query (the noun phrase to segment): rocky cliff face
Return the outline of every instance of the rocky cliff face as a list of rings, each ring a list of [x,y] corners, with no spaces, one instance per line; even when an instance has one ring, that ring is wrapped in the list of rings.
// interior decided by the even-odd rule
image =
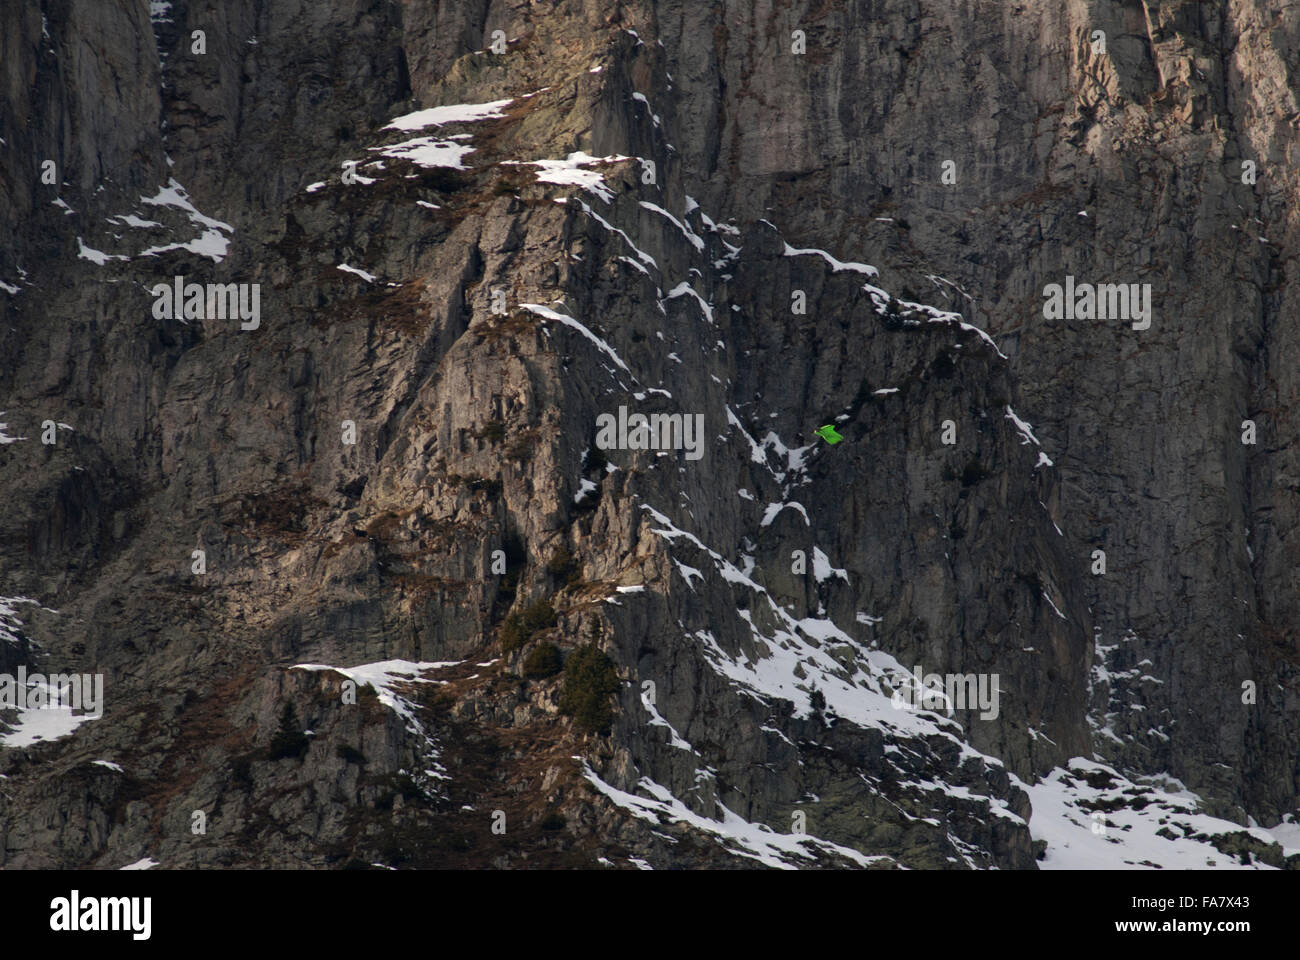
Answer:
[[[1294,865],[1300,713],[1297,691],[1295,369],[1296,91],[1290,74],[1300,23],[1280,2],[742,3],[236,0],[216,10],[187,0],[44,0],[4,12],[0,155],[0,411],[0,672],[102,674],[102,717],[0,706],[0,866],[840,866]],[[1047,285],[1136,285],[1132,314],[1045,310]],[[916,666],[964,693],[954,707],[912,701]],[[635,414],[683,428],[637,434]]]

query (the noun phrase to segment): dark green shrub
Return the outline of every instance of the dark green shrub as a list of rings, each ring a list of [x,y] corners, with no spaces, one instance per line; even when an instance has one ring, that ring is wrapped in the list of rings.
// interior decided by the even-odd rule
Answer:
[[[610,697],[620,689],[621,684],[611,659],[594,645],[585,645],[573,651],[564,667],[565,683],[559,701],[560,711],[573,717],[576,723],[587,732],[606,733],[614,719]]]
[[[482,429],[475,435],[479,439],[486,440],[491,443],[496,443],[502,441],[506,434],[505,426],[503,422],[499,420],[492,420],[487,422]]]
[[[549,601],[542,599],[529,604],[522,612],[513,613],[507,617],[502,633],[502,648],[504,652],[511,652],[520,648],[537,632],[552,627],[556,624],[556,615]]]
[[[527,642],[528,637],[522,625],[522,618],[519,612],[508,614],[501,633],[501,643],[503,652],[509,653],[519,649]]]
[[[282,711],[278,730],[271,740],[267,755],[269,760],[275,761],[292,757],[301,759],[307,751],[310,739],[300,730],[295,708],[292,702],[287,702]]]
[[[532,679],[544,679],[558,674],[562,668],[562,662],[559,649],[555,644],[548,642],[543,642],[529,653],[524,662],[523,669],[525,677]]]
[[[531,633],[556,626],[557,617],[549,601],[542,599],[531,603],[523,612],[523,626]]]
[[[391,782],[396,791],[408,803],[417,803],[426,802],[428,798],[423,790],[409,774],[399,773],[392,776]]]

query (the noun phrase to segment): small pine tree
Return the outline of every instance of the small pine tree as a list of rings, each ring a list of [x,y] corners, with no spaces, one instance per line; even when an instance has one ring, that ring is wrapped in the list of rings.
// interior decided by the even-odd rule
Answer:
[[[560,711],[573,717],[576,723],[587,732],[606,734],[612,724],[613,712],[610,697],[620,689],[621,683],[610,658],[595,646],[590,644],[576,648],[564,666],[565,682],[559,701]]]
[[[271,740],[268,750],[268,759],[275,761],[292,757],[300,759],[306,752],[310,742],[307,736],[301,731],[295,708],[292,702],[286,702],[281,714],[278,730]]]
[[[553,608],[547,600],[541,599],[529,604],[523,611],[510,614],[507,618],[501,634],[502,650],[507,653],[519,649],[533,636],[540,631],[555,626],[557,618]]]
[[[520,614],[516,612],[508,615],[501,632],[501,645],[504,653],[510,653],[520,648],[527,642],[528,636],[523,626]]]
[[[562,664],[560,652],[557,646],[549,641],[541,643],[531,651],[525,659],[523,666],[524,676],[531,679],[545,679],[561,672]]]

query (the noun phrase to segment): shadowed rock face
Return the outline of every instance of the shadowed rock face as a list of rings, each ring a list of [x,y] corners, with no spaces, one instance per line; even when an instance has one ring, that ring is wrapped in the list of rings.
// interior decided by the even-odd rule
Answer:
[[[1271,824],[1296,809],[1298,744],[1294,311],[1296,92],[1288,69],[1300,26],[1278,0],[1227,3],[651,3],[325,2],[268,4],[67,0],[3,15],[0,172],[0,597],[0,669],[104,674],[104,717],[33,742],[34,714],[0,709],[0,866],[413,866],[867,866],[1032,868],[1054,855],[1039,777],[1160,804],[1156,782],[1174,777],[1215,817]],[[1150,284],[1152,320],[1045,318],[1045,285]],[[703,415],[703,451],[597,448],[598,416]],[[916,665],[926,674],[997,678],[997,710],[913,711],[890,702]],[[259,285],[258,325],[209,309],[160,317],[156,287],[183,283]],[[590,698],[608,726],[573,706],[597,683],[577,668],[589,643],[608,656],[618,692]],[[1281,865],[1282,852],[1243,832],[1217,850]],[[1093,798],[1076,820],[1131,802]],[[832,447],[813,432],[828,423],[845,438]],[[545,599],[554,621],[523,614]],[[546,668],[548,643],[568,666]]]

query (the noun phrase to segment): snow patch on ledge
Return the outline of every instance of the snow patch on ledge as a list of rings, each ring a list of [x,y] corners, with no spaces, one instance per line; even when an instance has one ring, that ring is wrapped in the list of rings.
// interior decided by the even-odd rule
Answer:
[[[450,779],[439,760],[440,748],[435,739],[426,731],[416,715],[416,706],[398,691],[398,684],[417,683],[439,683],[444,682],[425,678],[422,673],[458,665],[464,661],[416,662],[401,660],[387,660],[348,668],[319,664],[297,664],[290,669],[312,672],[332,671],[350,679],[359,685],[366,685],[375,689],[381,704],[389,708],[405,722],[407,731],[421,737],[426,745],[424,760],[430,766],[422,772],[427,776],[440,780]]]
[[[647,777],[641,777],[635,788],[651,796],[647,798],[617,789],[604,781],[580,758],[582,763],[584,778],[616,805],[638,818],[658,827],[662,820],[683,824],[710,835],[722,843],[733,854],[754,860],[771,868],[788,870],[814,865],[821,855],[834,854],[865,868],[881,863],[895,863],[892,858],[884,856],[867,856],[855,850],[806,834],[780,834],[764,824],[746,821],[720,803],[716,804],[722,813],[722,820],[709,819],[694,812],[664,787]]]
[[[1035,784],[1027,786],[1012,775],[1013,782],[1029,793],[1032,807],[1030,831],[1035,840],[1045,840],[1048,847],[1039,869],[1055,870],[1086,869],[1274,869],[1262,863],[1242,864],[1239,857],[1223,853],[1204,840],[1191,839],[1195,835],[1212,836],[1245,833],[1265,844],[1278,842],[1276,836],[1259,827],[1246,827],[1200,813],[1200,797],[1185,790],[1166,792],[1153,785],[1132,782],[1108,765],[1077,757],[1070,760],[1066,769],[1058,768]],[[1141,810],[1129,805],[1142,799]],[[1093,787],[1087,778],[1106,785]]]
[[[538,182],[560,185],[571,185],[586,189],[597,195],[608,205],[614,200],[615,194],[606,184],[604,177],[598,171],[585,169],[594,164],[623,162],[632,158],[620,155],[597,157],[579,151],[571,153],[563,160],[546,159],[533,161],[502,161],[503,165],[522,165],[539,167],[536,177]]]
[[[1033,432],[1030,424],[1020,418],[1015,412],[1010,405],[1005,406],[1006,418],[1012,420],[1022,438],[1022,445],[1032,444],[1041,447],[1041,443],[1037,439]],[[1044,466],[1054,466],[1054,462],[1044,453],[1040,450],[1038,459],[1034,469]]]
[[[397,117],[382,129],[392,129],[404,131],[418,130],[431,126],[441,126],[446,124],[472,122],[503,116],[504,108],[514,102],[512,98],[480,104],[459,104],[439,106],[417,111]]]
[[[347,264],[338,264],[336,269],[353,274],[372,284],[376,279],[375,275],[369,273],[363,270],[351,266]]]
[[[646,201],[639,201],[641,207],[659,214],[669,220],[681,231],[697,252],[702,252],[704,248],[704,241],[679,219],[660,206]]]
[[[631,375],[631,371],[609,344],[576,319],[540,304],[522,303],[521,307],[547,319],[557,321],[576,330],[589,340],[612,360],[625,372]]]
[[[841,261],[826,251],[815,248],[794,248],[788,243],[784,243],[784,255],[788,257],[808,255],[821,256],[831,267],[833,272],[850,271],[873,277],[878,276],[878,270],[873,266],[861,263]]]

